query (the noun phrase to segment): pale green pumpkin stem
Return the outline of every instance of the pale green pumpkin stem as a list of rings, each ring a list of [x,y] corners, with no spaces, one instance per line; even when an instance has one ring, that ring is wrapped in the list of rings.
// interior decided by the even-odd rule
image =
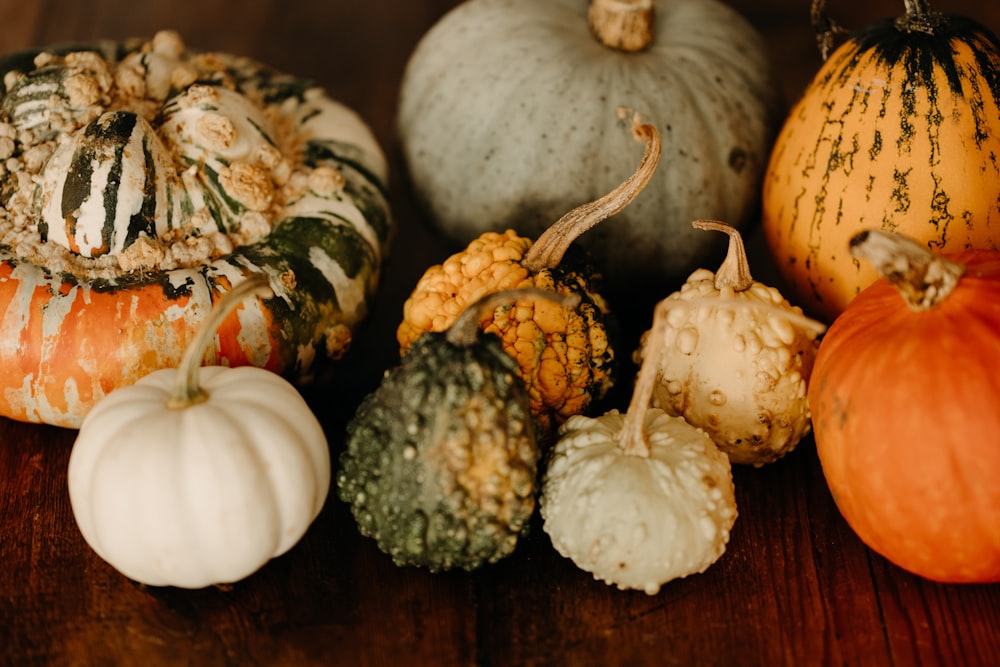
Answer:
[[[655,13],[653,0],[591,0],[588,11],[588,22],[594,36],[604,45],[610,48],[630,52],[636,52],[644,49],[653,41],[653,28]]]
[[[539,238],[529,248],[522,261],[522,265],[533,273],[557,266],[572,243],[584,233],[602,221],[624,209],[648,184],[658,164],[662,150],[659,132],[653,125],[643,122],[638,114],[632,113],[631,128],[635,140],[646,142],[645,152],[635,172],[615,189],[596,200],[577,207],[567,213],[545,230]],[[619,109],[620,114],[628,114],[627,110]]]
[[[462,348],[476,343],[480,334],[480,322],[498,307],[512,304],[519,300],[547,299],[554,302],[564,308],[575,308],[580,302],[580,294],[563,294],[532,287],[527,287],[499,291],[487,294],[465,308],[445,333],[445,339],[451,344]]]
[[[720,231],[729,235],[729,244],[726,256],[722,264],[715,274],[714,287],[720,290],[724,287],[730,287],[736,292],[740,292],[750,288],[753,284],[754,280],[750,271],[744,244],[741,235],[737,229],[723,222],[711,220],[696,220],[691,223],[695,228],[714,231]]]
[[[189,344],[177,368],[176,379],[167,403],[169,409],[182,409],[207,400],[209,394],[199,385],[199,373],[205,353],[211,338],[215,336],[218,328],[241,301],[250,296],[266,298],[274,295],[268,277],[262,274],[254,274],[235,286],[214,306],[194,338]]]
[[[853,256],[868,261],[880,276],[895,286],[900,292],[909,306],[915,310],[926,310],[941,302],[954,290],[965,271],[965,267],[932,252],[913,239],[900,234],[874,229],[860,232],[850,239],[850,251]]]

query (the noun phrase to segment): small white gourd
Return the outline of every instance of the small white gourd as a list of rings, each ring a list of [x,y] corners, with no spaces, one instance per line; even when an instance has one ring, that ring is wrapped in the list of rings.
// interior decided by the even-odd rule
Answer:
[[[146,585],[196,588],[239,581],[297,543],[325,504],[331,480],[329,445],[319,422],[295,387],[276,373],[256,367],[200,367],[208,342],[221,322],[244,296],[272,294],[268,279],[259,274],[235,286],[217,306],[187,350],[179,368],[154,371],[131,386],[117,389],[98,402],[84,419],[69,459],[68,482],[72,509],[82,535],[99,556],[129,578]]]
[[[729,233],[729,253],[717,272],[698,268],[681,287],[662,302],[668,308],[667,325],[659,339],[646,332],[634,357],[639,363],[650,345],[662,350],[651,404],[705,430],[733,463],[760,466],[777,460],[792,451],[812,427],[806,395],[807,385],[824,325],[805,317],[800,308],[790,304],[777,289],[752,279],[740,233],[730,225],[712,220],[697,220],[692,223],[695,228]]]
[[[630,404],[624,416],[615,409],[596,418],[575,415],[562,426],[543,479],[540,508],[544,529],[558,552],[598,579],[621,589],[637,589],[653,596],[665,582],[707,570],[724,552],[738,513],[730,462],[704,431],[648,405],[656,377],[657,355],[651,351],[641,369]],[[666,310],[658,306],[653,330],[665,327]]]

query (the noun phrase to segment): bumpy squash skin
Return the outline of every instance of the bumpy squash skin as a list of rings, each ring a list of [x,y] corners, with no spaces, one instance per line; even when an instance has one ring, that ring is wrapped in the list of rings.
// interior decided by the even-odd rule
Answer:
[[[806,398],[808,380],[818,345],[815,332],[804,330],[782,319],[755,311],[754,306],[769,306],[796,311],[775,288],[757,282],[741,292],[715,288],[713,272],[703,269],[694,272],[683,287],[667,298],[675,303],[705,299],[707,304],[679,308],[668,321],[663,339],[658,344],[664,346],[651,405],[705,430],[734,464],[765,465],[788,455],[810,431],[810,418]],[[649,331],[643,337],[634,358],[640,364],[649,342]],[[710,301],[730,299],[744,303],[745,307],[713,306]]]
[[[586,411],[591,404],[604,398],[613,385],[616,368],[615,351],[619,326],[601,294],[602,282],[588,255],[573,245],[558,266],[532,273],[521,263],[533,241],[511,230],[502,233],[486,232],[471,242],[467,248],[426,271],[404,304],[403,318],[396,331],[402,354],[426,331],[445,331],[467,306],[488,293],[515,288],[534,287],[559,293],[580,295],[580,303],[572,310],[554,304],[536,301],[530,308],[499,307],[480,324],[484,331],[499,336],[507,353],[515,359],[531,400],[540,439],[549,440],[566,419]]]
[[[877,22],[854,35],[831,54],[788,117],[776,141],[764,180],[763,229],[791,300],[815,316],[830,323],[857,294],[878,277],[870,266],[851,257],[847,250],[850,237],[865,228],[899,232],[919,241],[935,252],[956,252],[970,247],[1000,248],[1000,199],[995,195],[1000,169],[1000,42],[987,29],[968,19],[948,15],[948,22],[934,34],[899,32],[891,20]]]
[[[723,555],[738,514],[730,461],[703,431],[654,407],[642,413],[650,448],[647,456],[625,454],[619,438],[625,418],[615,409],[595,418],[578,416],[567,421],[549,457],[543,479],[540,505],[543,527],[558,552],[598,579],[622,589],[637,589],[654,596],[666,582],[704,571]]]
[[[201,265],[160,270],[134,270],[96,277],[49,266],[33,257],[28,258],[6,239],[0,240],[0,409],[4,417],[76,428],[93,405],[112,390],[129,385],[155,369],[176,366],[193,335],[218,299],[247,275],[268,275],[276,297],[241,309],[220,328],[217,347],[206,356],[208,362],[232,366],[251,364],[272,370],[301,385],[325,377],[332,362],[345,352],[355,326],[367,315],[368,303],[377,289],[381,264],[394,229],[388,208],[385,161],[363,121],[328,97],[310,82],[277,72],[247,59],[218,55],[233,86],[278,109],[279,123],[291,125],[297,137],[298,162],[305,170],[328,166],[344,179],[336,192],[308,192],[292,202],[271,223],[270,233]],[[35,114],[31,87],[2,89],[2,119],[34,124],[36,133],[46,131]],[[103,43],[46,50],[60,55],[87,48],[110,60],[125,58],[129,49],[116,43]],[[0,61],[0,74],[11,71],[32,72],[34,53],[24,53]],[[50,66],[30,75],[41,80],[60,80],[60,68]],[[191,212],[184,201],[166,217]],[[0,198],[5,205],[11,192],[4,191]]]
[[[339,497],[350,506],[362,534],[375,539],[379,547],[399,566],[418,566],[437,571],[459,568],[473,570],[511,554],[527,528],[536,503],[536,476],[539,454],[527,395],[512,359],[506,354],[495,336],[485,334],[477,345],[459,346],[448,343],[443,333],[428,333],[417,340],[398,366],[388,372],[377,390],[366,397],[347,427],[346,449],[341,454],[337,482]]]

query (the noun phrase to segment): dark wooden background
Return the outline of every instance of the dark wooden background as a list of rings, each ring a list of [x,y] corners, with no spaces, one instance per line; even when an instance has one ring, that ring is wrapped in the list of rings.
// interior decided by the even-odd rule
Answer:
[[[478,572],[436,574],[396,567],[369,541],[358,536],[350,514],[334,495],[306,537],[290,552],[228,590],[150,590],[131,583],[94,555],[79,535],[68,504],[65,470],[75,432],[0,420],[0,665],[478,665],[499,667],[529,665],[795,665],[1000,665],[1000,585],[942,586],[908,575],[867,550],[842,521],[826,489],[811,440],[776,465],[735,471],[740,514],[727,553],[706,573],[667,584],[657,596],[608,588],[558,555],[538,528],[510,559]],[[417,40],[456,0],[282,0],[0,0],[0,51],[70,40],[147,36],[164,26],[179,30],[191,46],[241,53],[322,83],[332,95],[362,113],[391,157],[393,204],[399,232],[377,309],[342,369],[339,384],[307,395],[326,425],[335,456],[341,448],[343,425],[364,393],[376,385],[383,369],[396,361],[394,333],[403,300],[423,270],[446,256],[414,207],[400,160],[394,127],[396,96],[404,65]],[[732,0],[768,38],[788,98],[794,100],[820,63],[809,21],[809,0]],[[829,0],[829,14],[850,28],[902,11],[903,0]],[[1000,5],[994,2],[937,0],[935,7],[975,17],[995,31],[1000,30]]]

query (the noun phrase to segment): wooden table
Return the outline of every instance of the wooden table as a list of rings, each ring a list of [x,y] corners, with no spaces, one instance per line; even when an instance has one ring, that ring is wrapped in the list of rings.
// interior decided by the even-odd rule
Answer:
[[[825,486],[812,442],[807,440],[789,457],[764,469],[735,469],[740,514],[727,553],[706,573],[670,583],[656,596],[619,591],[597,582],[555,552],[539,526],[510,559],[478,572],[436,574],[395,567],[369,540],[359,537],[349,511],[333,496],[305,538],[292,551],[228,590],[151,590],[132,583],[105,564],[84,544],[69,508],[65,472],[74,431],[0,420],[0,663],[12,665],[478,665],[503,667],[526,665],[971,665],[1000,665],[1000,586],[937,585],[907,574],[865,548],[841,519]],[[398,84],[407,58],[417,40],[456,0],[283,1],[133,0],[0,0],[0,48],[6,51],[67,40],[147,36],[163,26],[178,29],[192,46],[241,53],[320,82],[368,120],[391,158],[398,240],[373,317],[343,367],[339,384],[307,395],[327,428],[335,455],[341,447],[343,423],[396,357],[393,335],[403,300],[424,268],[446,256],[415,209],[402,168],[393,123]],[[809,24],[809,0],[743,0],[733,3],[768,36],[789,98],[796,97],[820,62]],[[830,0],[829,13],[851,28],[902,11],[898,0]],[[937,1],[939,8],[965,13],[1000,31],[1000,8],[973,0]]]

